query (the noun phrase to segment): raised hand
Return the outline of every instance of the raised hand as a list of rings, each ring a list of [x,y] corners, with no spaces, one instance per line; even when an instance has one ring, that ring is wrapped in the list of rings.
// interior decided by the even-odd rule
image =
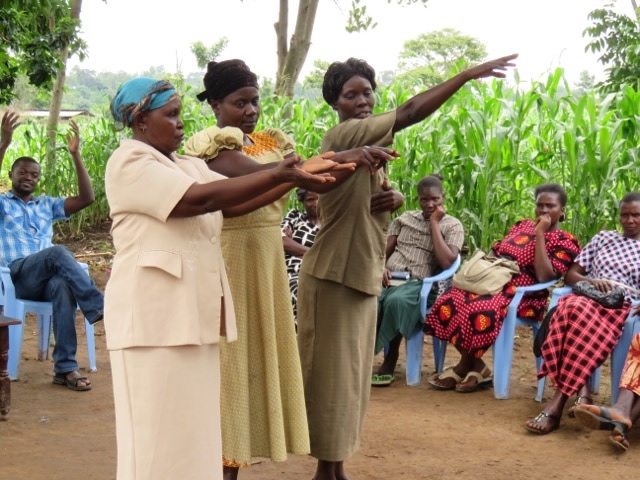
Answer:
[[[511,62],[518,57],[518,54],[514,54],[506,56],[497,59],[491,60],[480,65],[470,68],[465,72],[469,77],[471,79],[476,79],[490,77],[505,78],[505,72],[508,67],[514,67],[515,63]]]
[[[79,150],[80,138],[79,129],[76,123],[72,120],[70,120],[69,123],[71,130],[66,136],[67,141],[68,145],[68,149],[71,155],[77,154]]]
[[[4,114],[2,118],[0,130],[0,145],[8,146],[11,142],[13,134],[16,128],[20,125],[19,120],[19,113],[9,110],[7,110]]]

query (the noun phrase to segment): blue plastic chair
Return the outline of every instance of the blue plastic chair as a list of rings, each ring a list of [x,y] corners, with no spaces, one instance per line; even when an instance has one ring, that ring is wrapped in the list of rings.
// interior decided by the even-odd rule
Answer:
[[[25,317],[27,312],[38,314],[38,360],[46,360],[49,356],[49,344],[53,311],[51,302],[43,302],[20,299],[16,298],[15,288],[11,278],[9,268],[0,266],[0,277],[4,302],[4,314],[9,317],[22,320],[22,324],[9,327],[9,347],[8,370],[10,378],[15,381],[18,377],[23,339]],[[93,372],[97,371],[95,352],[94,328],[85,318],[85,328],[88,354],[89,358],[89,371]],[[88,273],[88,265],[80,263],[84,271]]]
[[[414,334],[405,340],[406,348],[406,381],[408,386],[419,386],[421,382],[421,372],[423,359],[424,339],[424,334],[421,324]],[[458,269],[461,261],[459,254],[453,264],[447,269],[434,276],[423,279],[423,284],[420,297],[420,306],[423,322],[430,310],[427,307],[427,298],[434,283],[451,278]],[[436,359],[436,369],[437,367],[437,359],[440,358],[440,343],[434,338],[433,346],[434,352],[434,359]]]
[[[558,281],[552,280],[550,281],[536,284],[529,286],[517,287],[515,295],[510,304],[500,332],[493,347],[494,393],[495,398],[500,399],[509,399],[510,378],[512,367],[515,334],[516,326],[527,326],[532,328],[533,336],[537,334],[539,327],[539,322],[534,320],[523,318],[517,316],[517,310],[524,295],[529,292],[539,291],[550,288]],[[536,397],[536,401],[541,401],[544,388],[544,378],[538,382],[538,391]],[[536,373],[540,369],[542,362],[542,358],[536,358]]]

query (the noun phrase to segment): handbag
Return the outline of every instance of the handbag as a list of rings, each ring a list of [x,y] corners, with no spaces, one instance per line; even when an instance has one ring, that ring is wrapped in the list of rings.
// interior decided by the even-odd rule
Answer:
[[[622,307],[624,300],[624,289],[620,287],[615,288],[606,293],[602,292],[588,281],[578,281],[573,287],[573,293],[589,298],[593,300],[606,308],[616,309]]]
[[[460,269],[453,277],[453,285],[458,288],[469,292],[481,295],[494,295],[500,292],[507,283],[511,280],[512,276],[520,272],[519,265],[515,261],[497,257],[489,256],[478,248],[473,254],[471,258],[463,263]]]

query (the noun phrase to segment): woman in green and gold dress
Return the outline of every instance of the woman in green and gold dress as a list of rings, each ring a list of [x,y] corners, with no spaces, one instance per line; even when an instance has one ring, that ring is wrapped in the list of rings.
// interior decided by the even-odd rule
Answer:
[[[300,365],[280,228],[288,193],[295,185],[291,184],[271,190],[272,203],[249,214],[233,218],[225,218],[222,231],[221,242],[235,308],[239,340],[233,343],[221,342],[221,395],[223,459],[225,479],[236,479],[240,467],[250,466],[252,457],[267,457],[275,461],[285,461],[288,453],[309,454],[309,439]],[[221,62],[210,62],[204,80],[206,91],[197,97],[201,100],[208,100],[216,116],[217,126],[201,131],[187,141],[185,151],[206,161],[210,169],[228,177],[234,177],[276,166],[286,157],[294,154],[294,141],[280,130],[271,129],[255,132],[260,106],[257,78],[241,60],[229,60]],[[355,166],[352,162],[371,161],[370,154],[360,149],[336,155],[332,160],[343,164],[330,172],[336,179],[350,175]],[[240,149],[249,159],[232,154]]]

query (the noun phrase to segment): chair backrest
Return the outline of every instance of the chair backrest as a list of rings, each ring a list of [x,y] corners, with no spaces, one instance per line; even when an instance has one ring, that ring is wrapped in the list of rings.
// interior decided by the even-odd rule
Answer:
[[[2,305],[4,307],[8,301],[15,300],[16,296],[15,292],[15,288],[12,281],[9,268],[7,267],[0,267],[0,293],[0,302]]]

